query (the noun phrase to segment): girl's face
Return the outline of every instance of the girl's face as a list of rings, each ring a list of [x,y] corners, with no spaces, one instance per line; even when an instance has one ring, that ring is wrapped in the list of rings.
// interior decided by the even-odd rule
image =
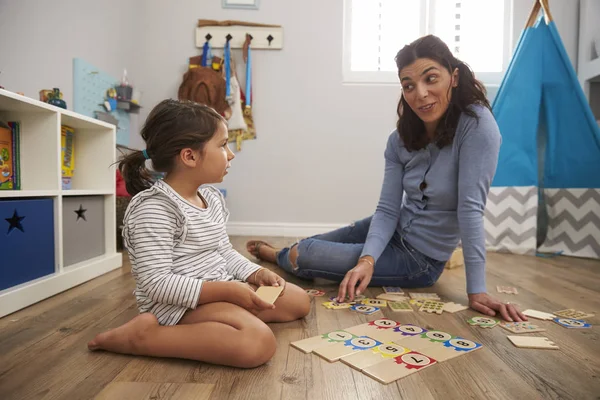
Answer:
[[[198,173],[201,175],[203,183],[209,184],[222,182],[230,166],[230,162],[235,156],[228,147],[228,131],[226,125],[221,122],[218,126],[217,132],[213,136],[210,141],[206,143],[202,152],[199,151],[199,161],[196,166]]]
[[[428,132],[433,132],[441,119],[448,108],[452,92],[450,89],[458,85],[458,70],[457,68],[451,76],[446,68],[435,61],[427,58],[419,58],[409,65],[403,68],[399,74],[404,98],[411,108],[424,123]]]

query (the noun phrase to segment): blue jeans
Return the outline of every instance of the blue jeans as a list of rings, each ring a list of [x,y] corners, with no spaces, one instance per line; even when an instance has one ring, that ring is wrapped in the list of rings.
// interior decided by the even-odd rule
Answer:
[[[348,271],[355,267],[361,254],[369,229],[372,217],[369,217],[345,227],[323,234],[304,239],[290,247],[285,248],[277,253],[277,264],[286,271],[304,279],[322,278],[340,282]],[[405,288],[428,287],[434,284],[438,280],[444,269],[446,261],[435,260],[421,253],[414,248],[396,232],[375,265],[374,273],[369,286],[397,286]],[[292,246],[297,246],[298,256],[296,260],[296,268],[292,265],[289,255]]]

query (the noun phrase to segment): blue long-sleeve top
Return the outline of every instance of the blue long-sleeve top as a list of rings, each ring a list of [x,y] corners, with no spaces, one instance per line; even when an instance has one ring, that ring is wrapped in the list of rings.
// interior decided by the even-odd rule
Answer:
[[[479,119],[464,114],[460,117],[453,142],[441,149],[432,143],[422,150],[409,152],[396,130],[389,137],[385,151],[385,174],[378,205],[373,217],[362,255],[370,255],[377,261],[395,232],[399,234],[416,249],[429,257],[442,261],[448,260],[460,241],[464,255],[468,293],[486,293],[485,267],[486,261],[485,235],[483,218],[488,192],[496,170],[501,137],[497,123],[489,109],[478,105],[471,105]]]

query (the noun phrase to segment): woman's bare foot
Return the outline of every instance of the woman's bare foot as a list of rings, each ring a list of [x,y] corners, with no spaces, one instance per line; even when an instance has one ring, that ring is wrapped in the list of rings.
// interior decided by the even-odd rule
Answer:
[[[257,240],[251,240],[246,243],[247,251],[255,257],[261,260],[267,261],[272,263],[276,263],[277,250],[267,243],[263,241]]]
[[[88,349],[92,351],[97,350],[105,350],[118,353],[127,354],[140,354],[140,342],[148,333],[148,331],[160,326],[155,316],[149,313],[145,313],[137,316],[125,324],[117,328],[99,334],[92,340],[88,344]]]

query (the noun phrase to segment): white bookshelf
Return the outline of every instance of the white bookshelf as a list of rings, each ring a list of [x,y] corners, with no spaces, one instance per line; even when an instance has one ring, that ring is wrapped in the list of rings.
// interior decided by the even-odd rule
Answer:
[[[0,119],[7,121],[20,121],[21,190],[0,190],[0,201],[33,198],[51,199],[53,203],[55,269],[54,273],[0,291],[0,317],[4,316],[120,267],[122,263],[121,254],[116,251],[115,165],[116,155],[116,131],[113,125],[44,103],[24,96],[0,89]],[[103,199],[104,254],[70,265],[64,264],[63,204],[74,196],[92,196]],[[75,170],[71,190],[63,190],[61,176],[61,125],[67,125],[75,129]],[[5,262],[0,256],[0,263]]]
[[[579,36],[578,61],[578,78],[586,96],[596,120],[600,120],[600,25],[597,20],[600,15],[600,1],[596,0],[580,0]]]

